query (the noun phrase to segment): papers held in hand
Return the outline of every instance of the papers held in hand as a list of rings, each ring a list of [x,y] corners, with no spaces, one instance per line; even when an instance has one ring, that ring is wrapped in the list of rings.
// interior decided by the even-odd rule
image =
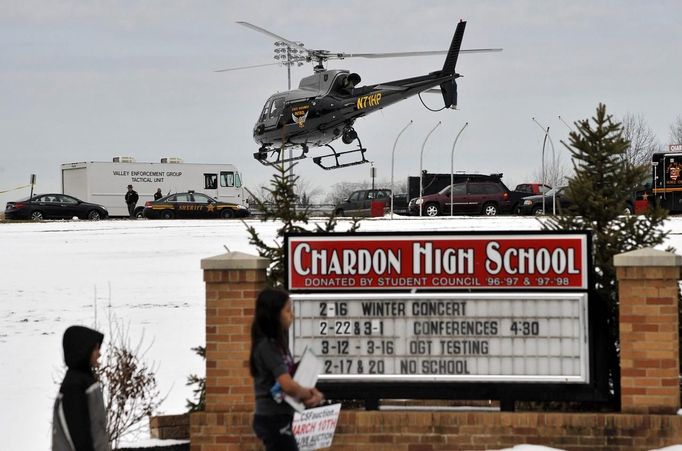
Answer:
[[[323,369],[323,361],[316,356],[307,346],[304,351],[293,378],[298,384],[304,387],[314,387],[317,381],[319,375]],[[305,405],[299,400],[288,395],[285,395],[284,400],[292,406],[296,411],[301,412],[305,410]]]

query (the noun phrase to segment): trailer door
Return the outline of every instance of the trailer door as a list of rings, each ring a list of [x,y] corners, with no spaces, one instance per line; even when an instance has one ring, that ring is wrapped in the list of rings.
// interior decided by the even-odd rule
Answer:
[[[88,186],[87,167],[79,167],[77,168],[62,168],[62,194],[67,194],[88,202],[93,202],[89,195]]]

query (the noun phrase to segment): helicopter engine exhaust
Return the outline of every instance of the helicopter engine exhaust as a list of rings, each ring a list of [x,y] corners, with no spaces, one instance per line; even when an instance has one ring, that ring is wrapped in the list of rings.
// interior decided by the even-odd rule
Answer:
[[[356,86],[360,83],[361,79],[360,75],[356,73],[351,73],[344,77],[341,83],[341,89],[348,91],[352,90]]]

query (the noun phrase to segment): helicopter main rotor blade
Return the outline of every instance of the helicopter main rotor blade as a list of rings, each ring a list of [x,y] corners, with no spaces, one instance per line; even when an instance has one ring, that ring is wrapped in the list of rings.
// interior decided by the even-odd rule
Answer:
[[[440,55],[448,54],[448,50],[440,50],[438,51],[425,51],[403,52],[375,53],[348,53],[330,54],[328,59],[340,59],[357,57],[366,58],[384,58],[407,57],[421,56]],[[490,48],[486,49],[472,49],[460,50],[460,53],[486,53],[499,52],[503,50],[502,48]]]
[[[237,21],[236,23],[252,30],[263,34],[271,38],[282,42],[291,48],[298,49],[307,53],[305,60],[309,62],[314,60],[318,66],[328,60],[351,58],[389,58],[436,55],[444,55],[448,53],[448,50],[430,51],[398,52],[380,53],[355,53],[331,52],[326,50],[310,49],[299,43],[290,40],[282,36],[245,21]],[[503,50],[502,48],[486,48],[482,49],[472,49],[460,50],[460,53],[482,53],[499,52]],[[257,65],[221,70],[222,71],[245,69],[252,67],[261,67],[265,65]],[[295,61],[303,61],[303,59],[298,59]]]
[[[279,62],[274,62],[276,63],[269,63],[254,65],[235,67],[216,70],[213,72],[223,72],[241,70],[255,68],[269,66],[277,65],[281,65],[283,63]]]
[[[237,21],[236,23],[271,37],[278,41],[282,41],[286,43],[289,47],[302,49],[308,52],[314,52],[306,48],[302,45],[293,41],[287,39],[281,36],[262,28],[247,22],[241,21]]]

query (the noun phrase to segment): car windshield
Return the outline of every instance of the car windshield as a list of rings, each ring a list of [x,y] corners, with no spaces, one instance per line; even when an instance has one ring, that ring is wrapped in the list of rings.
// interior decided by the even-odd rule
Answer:
[[[450,193],[450,187],[452,186],[454,191],[453,195],[454,194],[464,194],[465,192],[465,185],[462,183],[455,183],[454,185],[450,185],[449,185],[444,188],[440,190],[438,194],[443,195],[449,195]]]
[[[557,188],[553,188],[545,193],[545,196],[552,196],[556,194],[561,194],[561,192],[567,187],[555,187]]]

